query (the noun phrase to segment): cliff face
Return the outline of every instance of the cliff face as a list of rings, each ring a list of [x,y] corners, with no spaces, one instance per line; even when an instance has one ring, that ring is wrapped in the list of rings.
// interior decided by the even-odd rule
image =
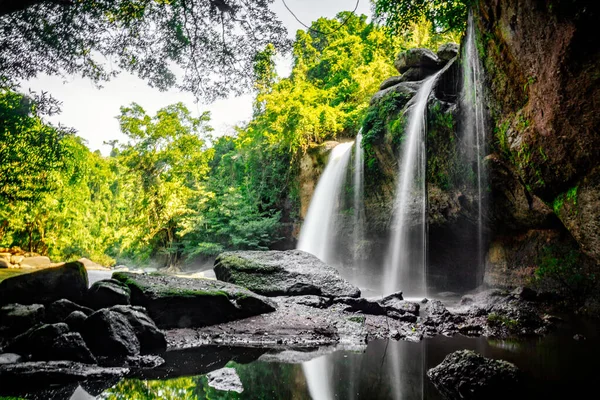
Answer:
[[[495,232],[487,260],[486,283],[510,285],[528,283],[534,278],[533,273],[548,264],[575,264],[587,270],[600,261],[600,175],[598,168],[600,151],[600,45],[597,39],[598,4],[585,1],[485,0],[479,3],[476,19],[480,33],[478,45],[484,64],[487,80],[489,109],[492,120],[492,139],[490,144],[493,154],[486,160],[490,172],[492,205],[490,219]]]

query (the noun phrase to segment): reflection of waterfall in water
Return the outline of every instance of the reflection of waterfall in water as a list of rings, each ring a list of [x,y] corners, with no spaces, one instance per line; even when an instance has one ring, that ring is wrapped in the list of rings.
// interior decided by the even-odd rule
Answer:
[[[353,272],[352,277],[353,283],[361,286],[359,281],[358,272],[361,270],[363,257],[362,252],[364,237],[364,181],[364,155],[362,145],[362,129],[358,133],[356,137],[354,153],[353,190],[353,241],[352,245],[353,251]]]
[[[411,346],[403,346],[395,341],[389,341],[387,350],[385,356],[388,361],[391,374],[391,383],[393,396],[391,398],[395,400],[412,399],[424,399],[425,354],[425,344],[422,340],[419,344],[414,344]]]
[[[320,178],[314,193],[301,231],[297,248],[308,252],[316,256],[326,263],[334,262],[335,232],[337,224],[339,197],[346,175],[351,153],[353,142],[338,144],[331,152],[326,168]],[[329,370],[328,362],[326,356],[302,364],[302,366],[312,398],[316,400],[327,400],[333,398],[328,376]]]
[[[408,112],[408,125],[405,133],[400,164],[399,177],[396,191],[394,208],[393,231],[384,268],[383,293],[389,293],[400,290],[413,296],[426,294],[426,257],[427,245],[426,238],[427,232],[426,225],[427,205],[425,175],[426,171],[426,109],[428,98],[441,71],[424,80],[412,101],[412,105]]]
[[[332,262],[336,225],[337,227],[337,210],[341,189],[347,172],[347,168],[350,158],[353,141],[340,144],[333,148],[326,167],[318,182],[317,186],[312,197],[308,211],[301,230],[297,247],[316,256],[326,263]]]
[[[476,45],[476,35],[472,12],[469,12],[468,24],[462,57],[463,85],[460,98],[461,118],[461,138],[460,142],[461,154],[466,162],[472,166],[476,176],[476,181],[472,183],[472,188],[477,194],[478,219],[477,224],[477,250],[478,254],[477,277],[477,284],[481,284],[483,279],[484,253],[483,220],[484,201],[482,191],[486,184],[485,172],[483,168],[482,161],[486,154],[485,137],[485,124],[483,90],[483,72]]]
[[[302,367],[312,400],[330,400],[334,398],[330,380],[330,370],[331,366],[328,360],[328,356],[322,356],[303,363]]]

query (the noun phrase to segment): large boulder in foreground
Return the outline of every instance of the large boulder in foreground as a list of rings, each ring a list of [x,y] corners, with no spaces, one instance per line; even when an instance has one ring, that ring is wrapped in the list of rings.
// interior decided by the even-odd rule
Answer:
[[[521,398],[520,372],[515,365],[506,361],[489,359],[469,350],[463,350],[448,354],[442,363],[426,372],[428,376],[444,398],[451,400],[458,399],[464,400],[477,399],[498,399]]]
[[[395,68],[402,74],[409,70],[411,68],[423,68],[440,69],[442,65],[437,55],[430,50],[425,48],[414,48],[399,53],[394,63]]]
[[[131,291],[131,303],[146,308],[150,316],[157,326],[164,329],[173,328],[198,327],[221,323],[257,315],[275,310],[274,304],[269,300],[246,289],[232,284],[212,280],[184,278],[157,274],[146,275],[123,272],[115,272],[112,277],[117,280],[126,284]]]
[[[257,293],[267,296],[281,296],[314,295],[329,297],[360,297],[360,290],[342,278],[334,268],[326,264],[310,253],[299,250],[290,250],[286,251],[239,251],[222,253],[216,259],[214,268],[217,278],[222,281],[234,283]]]
[[[67,263],[61,266],[40,270],[25,274],[11,277],[0,282],[0,305],[15,303],[27,305],[34,304],[45,304],[53,302],[60,299],[67,299],[77,303],[83,299],[88,287],[88,275],[82,263],[76,262]]]

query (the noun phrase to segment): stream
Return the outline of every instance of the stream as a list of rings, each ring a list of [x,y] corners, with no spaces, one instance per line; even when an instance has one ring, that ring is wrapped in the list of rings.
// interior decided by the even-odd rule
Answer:
[[[523,397],[544,399],[565,398],[586,398],[596,387],[596,365],[600,355],[599,338],[594,324],[576,321],[568,326],[544,337],[521,340],[496,340],[482,337],[471,338],[458,335],[453,337],[437,336],[417,343],[404,341],[382,340],[373,341],[363,349],[339,350],[323,355],[304,364],[318,362],[328,367],[324,376],[320,377],[321,391],[311,398],[310,384],[303,373],[302,363],[294,363],[294,358],[304,360],[312,355],[304,353],[288,351],[280,352],[243,348],[204,348],[182,352],[172,360],[180,365],[171,368],[168,364],[160,369],[185,374],[195,370],[203,373],[226,366],[235,368],[243,384],[243,393],[219,392],[208,386],[206,377],[202,374],[163,380],[151,379],[146,380],[126,379],[99,395],[97,399],[202,399],[206,398],[233,399],[408,399],[443,399],[426,376],[426,371],[440,363],[446,355],[456,350],[471,349],[487,357],[507,360],[518,366],[523,372],[525,385]],[[574,333],[585,334],[586,340],[573,340]],[[81,389],[72,399],[83,399]],[[326,353],[328,349],[319,349],[319,353]]]

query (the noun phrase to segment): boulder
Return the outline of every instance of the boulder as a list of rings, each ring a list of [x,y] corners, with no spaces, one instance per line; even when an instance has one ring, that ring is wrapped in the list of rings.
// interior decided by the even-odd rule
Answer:
[[[46,324],[34,327],[23,333],[17,336],[6,346],[5,351],[22,355],[31,355],[35,358],[44,355],[53,344],[58,337],[68,332],[69,332],[69,326],[63,323],[58,323],[56,324]]]
[[[381,83],[379,89],[379,90],[383,90],[396,85],[400,83],[406,81],[401,77],[403,76],[393,76],[389,78],[388,78]]]
[[[27,304],[46,304],[62,298],[78,302],[83,299],[88,287],[88,279],[86,270],[80,262],[71,262],[58,267],[49,268],[8,278],[0,282],[0,305],[12,303]]]
[[[414,82],[406,82],[402,82],[388,87],[375,93],[369,102],[371,106],[375,105],[383,99],[389,95],[396,95],[399,109],[405,106],[411,98],[415,95],[419,88],[419,84]]]
[[[13,353],[3,353],[1,354],[0,355],[0,365],[10,364],[22,362],[23,361],[23,357],[17,354]]]
[[[117,312],[125,317],[132,327],[139,341],[142,354],[146,354],[166,351],[167,345],[164,333],[158,329],[155,323],[148,315],[146,311],[143,307],[135,306],[116,305],[109,310]]]
[[[335,303],[339,303],[344,304],[349,306],[343,310],[349,312],[360,312],[365,314],[376,315],[386,315],[386,309],[377,302],[368,300],[364,298],[359,298],[344,297],[335,299]]]
[[[29,257],[24,257],[21,262],[20,264],[23,266],[36,267],[43,267],[53,263],[52,262],[49,257],[43,256],[31,256]]]
[[[420,306],[418,303],[407,301],[392,297],[390,298],[379,301],[382,307],[386,309],[386,311],[391,312],[397,313],[401,315],[406,314],[410,314],[415,316],[419,315]]]
[[[438,47],[437,56],[440,60],[440,61],[445,62],[449,61],[458,55],[459,49],[459,45],[455,43],[450,42],[441,45]]]
[[[87,315],[80,311],[73,311],[64,321],[69,327],[71,331],[77,332],[81,332],[83,328],[85,320],[87,319]]]
[[[45,308],[43,305],[35,304],[31,305],[9,304],[0,308],[0,330],[12,334],[16,334],[21,333],[42,322],[45,318]]]
[[[10,262],[13,264],[21,264],[23,261],[25,257],[21,255],[12,255],[10,259]]]
[[[427,375],[435,386],[445,398],[450,400],[457,399],[466,400],[473,399],[499,399],[520,398],[521,393],[520,378],[520,372],[516,366],[506,361],[489,359],[469,350],[461,350],[448,355],[441,364],[427,371]]]
[[[93,312],[93,310],[87,307],[81,306],[69,300],[65,299],[60,299],[48,305],[46,314],[47,322],[55,323],[56,322],[64,322],[67,317],[74,312],[77,311],[81,312],[87,316],[91,315]]]
[[[96,364],[96,360],[87,346],[80,334],[76,332],[67,332],[57,337],[48,348],[33,355],[33,360],[41,361],[62,360],[81,362],[87,364]]]
[[[403,73],[401,77],[402,81],[409,82],[420,81],[436,73],[438,69],[423,67],[410,67],[407,71]]]
[[[140,344],[135,333],[133,328],[125,316],[118,312],[107,309],[101,309],[88,317],[84,322],[81,333],[85,341],[95,356],[118,357],[135,356],[140,354]]]
[[[240,393],[242,393],[244,389],[241,380],[238,375],[235,369],[226,367],[209,373],[206,376],[208,381],[208,385],[216,390],[228,392],[230,391]]]
[[[360,297],[360,290],[342,278],[334,268],[324,263],[312,254],[298,250],[290,250],[286,251],[242,251],[222,253],[216,258],[214,270],[218,279],[222,281],[234,283],[257,293],[267,296],[296,295],[316,295],[328,297]]]
[[[0,269],[12,268],[12,264],[10,262],[3,258],[1,258],[0,261]]]
[[[276,310],[273,302],[242,287],[228,283],[204,279],[191,279],[157,274],[145,275],[123,272],[115,272],[112,278],[126,284],[131,291],[131,303],[145,308],[157,326],[164,329],[173,328],[196,327],[211,325],[249,317]]]
[[[110,307],[117,305],[130,305],[130,298],[131,290],[123,283],[113,279],[99,280],[93,284],[88,291],[86,298],[87,304],[94,309],[98,309]]]
[[[402,74],[411,68],[416,67],[422,67],[436,69],[440,69],[441,65],[440,61],[436,54],[431,51],[431,50],[423,48],[414,48],[399,53],[394,63],[395,68]]]

